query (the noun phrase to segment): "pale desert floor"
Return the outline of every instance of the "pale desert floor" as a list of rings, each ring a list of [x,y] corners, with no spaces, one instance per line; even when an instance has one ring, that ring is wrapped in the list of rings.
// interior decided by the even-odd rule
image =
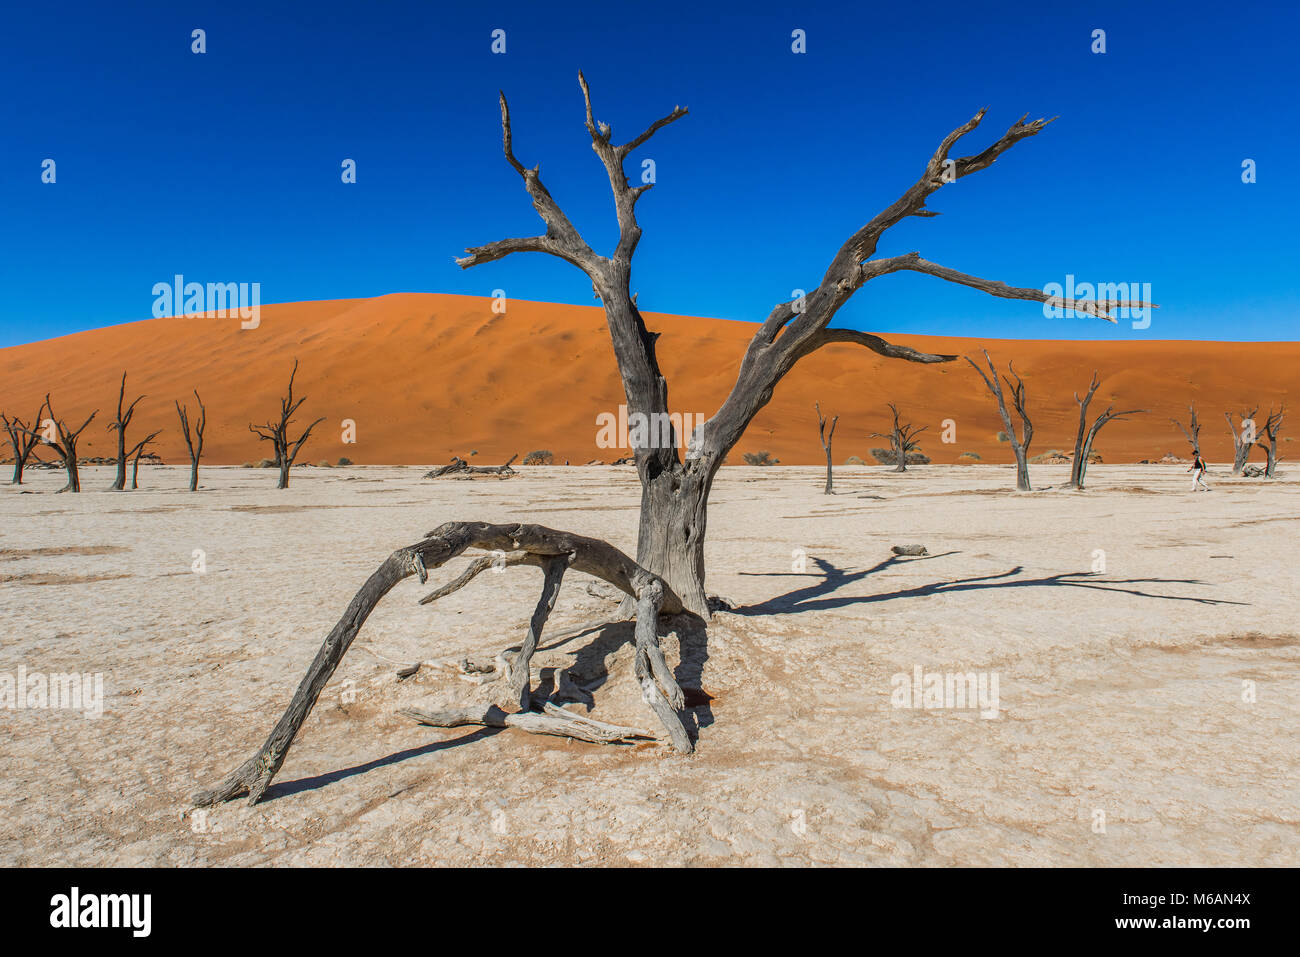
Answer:
[[[484,660],[520,640],[540,587],[536,568],[489,573],[431,607],[415,604],[428,588],[408,579],[377,608],[307,721],[264,804],[228,803],[199,818],[186,817],[188,795],[217,781],[260,746],[321,642],[363,580],[392,551],[447,520],[534,521],[634,546],[639,486],[631,468],[526,468],[514,479],[422,481],[423,468],[299,469],[285,492],[268,469],[205,468],[199,495],[185,493],[186,468],[145,469],[146,491],[106,493],[110,469],[86,468],[83,495],[54,495],[63,474],[30,471],[26,490],[0,485],[0,671],[103,672],[106,711],[97,721],[63,710],[8,710],[0,755],[0,864],[224,865],[447,864],[1297,865],[1300,861],[1300,482],[1212,478],[1213,493],[1192,495],[1183,467],[1093,466],[1090,491],[1015,493],[1009,467],[929,466],[900,476],[874,467],[837,468],[839,495],[823,496],[818,468],[724,468],[714,490],[709,533],[709,590],[733,603],[702,632],[682,626],[664,639],[700,729],[696,754],[681,757],[656,744],[602,747],[506,730],[424,728],[394,715],[396,706],[480,700],[493,689],[459,680],[451,664],[465,656]],[[581,574],[567,578],[534,666],[540,688],[554,688],[557,668],[593,692],[597,718],[655,728],[632,677],[626,625],[574,635],[571,628],[615,607]],[[987,721],[970,710],[907,710],[891,707],[891,675],[925,669],[998,675],[1001,716]],[[926,544],[929,557],[890,560],[891,544]],[[1068,467],[1037,466],[1035,484],[1060,486]],[[206,553],[206,573],[191,571],[195,548]],[[806,551],[806,571],[791,571],[794,550]],[[399,683],[398,666],[428,663]],[[1105,551],[1106,571],[1094,574],[1095,550]],[[465,558],[431,576],[445,581]]]

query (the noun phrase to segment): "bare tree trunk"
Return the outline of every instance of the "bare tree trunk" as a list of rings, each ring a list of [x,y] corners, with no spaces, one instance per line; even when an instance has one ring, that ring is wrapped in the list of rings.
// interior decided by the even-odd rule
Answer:
[[[1224,413],[1232,435],[1234,450],[1234,459],[1232,475],[1240,475],[1248,461],[1251,448],[1257,437],[1255,422],[1255,417],[1258,411],[1257,407],[1243,414],[1240,431],[1235,425],[1231,413]]]
[[[984,355],[992,377],[985,374],[978,364],[968,357],[967,361],[975,368],[996,400],[999,412],[1014,453],[1017,469],[1017,490],[1022,491],[1032,491],[1029,476],[1027,453],[1033,434],[1033,426],[1027,414],[1027,404],[1023,380],[1014,371],[1013,363],[1009,362],[1008,369],[1017,378],[1014,384],[1009,377],[1003,377],[1012,394],[1013,404],[1022,422],[1022,435],[1018,437],[1007,409],[1004,393],[994,364],[985,349]]]
[[[734,387],[715,414],[701,428],[708,432],[699,452],[708,462],[679,462],[674,451],[635,449],[643,493],[637,558],[679,590],[690,611],[708,617],[703,588],[703,540],[707,496],[717,464],[733,449],[756,414],[768,403],[778,383],[800,359],[830,343],[859,344],[887,357],[925,363],[952,361],[956,356],[932,355],[892,344],[870,333],[828,327],[840,307],[868,280],[900,271],[920,272],[1004,298],[1038,302],[1107,319],[1112,309],[1144,304],[1066,299],[1037,288],[1015,287],[968,274],[925,260],[916,252],[885,258],[873,258],[884,232],[911,216],[934,216],[925,201],[947,183],[984,170],[1017,143],[1044,130],[1049,120],[1017,121],[992,144],[969,156],[949,157],[954,145],[981,124],[984,110],[944,137],[911,187],[843,242],[816,289],[795,300],[776,305],[750,341]],[[524,252],[552,255],[582,270],[591,281],[594,294],[601,300],[630,414],[667,415],[667,385],[655,359],[656,334],[647,329],[630,288],[632,260],[642,232],[635,215],[635,205],[654,184],[631,185],[624,161],[661,129],[688,115],[680,105],[632,139],[617,145],[610,125],[596,121],[588,81],[579,73],[591,146],[606,169],[615,204],[620,239],[609,256],[600,255],[587,243],[542,181],[539,164],[528,168],[515,156],[509,108],[503,92],[500,98],[503,154],[518,175],[546,229],[538,235],[507,238],[470,248],[456,262],[465,269]]]
[[[115,419],[107,428],[116,432],[117,445],[116,464],[116,477],[109,490],[125,490],[127,461],[132,456],[127,447],[126,431],[133,417],[135,407],[144,397],[143,395],[136,398],[124,409],[125,386],[127,375],[124,371],[121,381]]]
[[[291,464],[286,456],[281,456],[279,467],[279,476],[277,489],[286,489],[289,485],[289,472]]]
[[[681,599],[686,609],[707,619],[709,613],[705,585],[704,545],[707,525],[708,498],[716,468],[699,472],[680,465],[650,477],[643,477],[637,553],[637,563],[666,582]]]
[[[192,429],[186,407],[175,401],[175,405],[190,458],[191,468],[189,491],[194,493],[198,487],[198,468],[202,453],[206,423],[206,409],[198,393],[194,389],[194,394],[199,407],[199,414]]]
[[[838,420],[838,416],[833,417],[828,435],[826,428],[826,421],[820,412],[819,403],[815,403],[815,409],[817,413],[819,422],[819,437],[826,456],[826,477],[824,493],[828,495],[833,494],[832,455],[833,434]]]

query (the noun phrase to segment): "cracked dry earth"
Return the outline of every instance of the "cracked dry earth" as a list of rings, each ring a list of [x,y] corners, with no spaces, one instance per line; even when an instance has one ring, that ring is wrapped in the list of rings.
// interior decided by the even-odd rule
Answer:
[[[189,818],[187,796],[219,779],[261,745],[323,639],[365,577],[393,550],[449,519],[540,522],[634,547],[639,489],[631,468],[525,468],[513,479],[421,481],[422,468],[297,469],[290,490],[276,491],[271,471],[204,468],[200,494],[185,493],[186,468],[148,468],[141,492],[107,493],[108,469],[86,468],[83,495],[54,495],[62,476],[31,471],[26,489],[0,486],[0,672],[103,672],[105,713],[96,720],[68,710],[10,710],[0,749],[0,864],[320,865],[439,864],[1292,865],[1300,864],[1300,576],[1296,541],[1300,482],[1211,478],[1215,491],[1193,495],[1181,467],[1093,466],[1087,493],[1065,492],[1066,467],[1036,467],[1036,493],[1015,494],[1010,468],[929,466],[900,475],[869,466],[837,469],[837,495],[822,496],[819,469],[725,467],[715,486],[708,536],[709,589],[731,603],[706,629],[665,621],[665,648],[687,691],[698,752],[681,757],[654,743],[607,747],[490,728],[426,729],[394,714],[398,706],[471,703],[492,691],[459,679],[455,661],[485,660],[521,639],[541,584],[537,568],[488,573],[430,607],[415,604],[428,588],[409,578],[381,603],[322,695],[263,805],[231,803]],[[574,630],[615,605],[577,574],[567,577],[534,663],[535,685],[586,699],[569,707],[615,723],[656,728],[632,678],[628,626]],[[892,707],[892,677],[915,669],[997,675],[999,713]],[[892,544],[926,544],[927,557],[890,559]],[[431,584],[448,580],[468,558],[432,573]],[[419,660],[420,671],[400,682],[395,671]],[[205,573],[191,571],[196,548],[204,551]]]

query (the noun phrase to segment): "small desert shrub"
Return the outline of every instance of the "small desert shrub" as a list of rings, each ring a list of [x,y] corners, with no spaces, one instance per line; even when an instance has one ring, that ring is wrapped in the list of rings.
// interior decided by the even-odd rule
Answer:
[[[1010,442],[1010,436],[1004,431],[998,431],[996,434],[996,441],[1004,443]]]
[[[981,456],[976,453],[970,452],[964,452],[958,457],[958,461],[964,460],[971,461],[981,461]]]
[[[350,466],[354,464],[349,458],[345,457],[340,457],[337,462],[337,466]]]
[[[897,455],[892,449],[874,448],[869,452],[881,465],[897,465]],[[930,457],[919,451],[911,451],[906,454],[906,464],[911,465],[929,464],[931,461]]]
[[[1028,459],[1029,463],[1034,464],[1068,464],[1071,458],[1059,450],[1048,450],[1048,451],[1032,457]]]
[[[275,460],[264,458],[258,462],[256,467],[261,468],[278,468],[278,464]]]
[[[779,459],[773,458],[770,452],[766,450],[762,450],[752,453],[744,453],[743,458],[746,464],[752,466],[769,466],[779,464]]]
[[[325,468],[333,468],[334,466],[330,461],[326,460],[322,460],[318,463],[318,467]]]
[[[552,452],[548,450],[535,450],[527,453],[522,462],[523,465],[552,465],[554,461],[554,457]]]
[[[864,460],[855,455],[850,457],[845,461],[845,465],[865,465]]]
[[[251,462],[245,462],[239,467],[244,468],[253,468],[254,464]]]

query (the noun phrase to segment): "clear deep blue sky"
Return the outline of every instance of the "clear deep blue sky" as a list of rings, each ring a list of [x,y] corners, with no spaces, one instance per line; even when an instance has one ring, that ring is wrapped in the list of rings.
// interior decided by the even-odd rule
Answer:
[[[0,212],[6,237],[0,263],[0,347],[150,316],[153,284],[181,273],[193,281],[260,281],[264,303],[423,291],[593,304],[589,283],[572,267],[546,256],[519,255],[463,273],[452,261],[466,246],[541,230],[519,179],[501,158],[497,88],[510,97],[518,158],[541,167],[548,186],[592,244],[606,253],[615,235],[608,185],[583,126],[577,70],[586,70],[600,118],[624,141],[679,103],[692,111],[637,154],[657,161],[657,185],[638,205],[644,233],[633,276],[642,309],[757,321],[796,287],[813,288],[842,240],[909,186],[942,136],[987,104],[990,114],[957,155],[977,152],[1023,113],[1061,117],[1051,128],[931,200],[940,218],[907,220],[888,235],[880,254],[912,251],[959,270],[1030,287],[1063,280],[1149,282],[1161,309],[1145,332],[1088,319],[1045,319],[1039,309],[908,273],[872,281],[838,316],[836,326],[993,337],[1295,339],[1300,325],[1297,135],[1299,13],[1284,3],[749,3],[347,2],[310,3],[11,3],[0,21]],[[492,29],[507,30],[507,54],[490,53]],[[207,54],[190,53],[193,28],[207,30]],[[358,162],[356,185],[339,181],[343,158]],[[790,52],[792,29],[807,31],[807,54]],[[57,184],[40,183],[43,159],[57,161]],[[1106,30],[1107,53],[1089,52],[1094,28]],[[1243,159],[1256,160],[1258,183],[1241,183]]]

